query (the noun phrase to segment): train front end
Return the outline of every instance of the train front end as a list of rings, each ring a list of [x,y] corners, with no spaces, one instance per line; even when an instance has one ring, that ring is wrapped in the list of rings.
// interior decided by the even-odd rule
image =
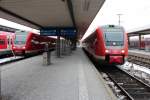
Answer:
[[[105,61],[109,63],[110,64],[122,64],[126,61],[128,52],[128,49],[127,36],[123,28],[124,27],[112,25],[110,25],[102,27],[103,33],[103,40],[105,41],[104,44],[104,49]]]
[[[24,55],[25,54],[26,46],[26,41],[28,34],[28,32],[21,31],[23,32],[17,31],[19,32],[16,32],[15,38],[13,44],[13,48],[12,46],[13,51],[15,54],[16,55]]]

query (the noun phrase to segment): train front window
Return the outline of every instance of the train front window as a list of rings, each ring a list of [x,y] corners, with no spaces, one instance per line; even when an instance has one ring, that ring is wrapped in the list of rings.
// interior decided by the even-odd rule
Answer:
[[[28,32],[16,32],[16,38],[15,36],[14,44],[20,44],[18,45],[25,44],[26,43],[27,33]]]
[[[124,31],[122,29],[118,28],[112,28],[110,29],[106,29],[104,30],[104,34],[105,42],[106,46],[123,46],[124,44]]]

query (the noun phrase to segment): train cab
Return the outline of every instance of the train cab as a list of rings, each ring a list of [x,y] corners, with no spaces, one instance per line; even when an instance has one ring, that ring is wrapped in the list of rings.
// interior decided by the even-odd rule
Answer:
[[[84,47],[86,51],[87,51],[97,60],[102,60],[104,62],[111,64],[123,64],[125,61],[127,57],[128,51],[127,34],[125,32],[124,28],[120,26],[114,25],[105,25],[97,28],[91,35],[86,38],[83,42],[86,46],[87,47]]]
[[[124,61],[126,58],[128,50],[127,49],[127,37],[125,32],[123,28],[123,27],[111,25],[107,26],[105,26],[101,28],[104,42],[105,56],[105,60],[109,62],[110,63],[124,63]]]
[[[26,40],[28,36],[28,32],[24,31],[19,32],[21,31],[16,31],[16,32],[13,44],[13,49],[14,53],[20,54],[24,54],[25,53],[26,45]]]

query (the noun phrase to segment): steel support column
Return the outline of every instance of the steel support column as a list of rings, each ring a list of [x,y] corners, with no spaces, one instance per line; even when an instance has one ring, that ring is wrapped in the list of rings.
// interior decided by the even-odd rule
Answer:
[[[72,1],[71,0],[67,0],[67,3],[70,14],[70,16],[72,20],[73,25],[76,29],[76,21],[75,21],[73,8]],[[76,47],[77,36],[77,34],[73,40],[74,47],[73,48],[75,51]]]
[[[127,36],[128,40],[128,47],[130,47],[130,36]]]
[[[139,49],[142,49],[141,45],[142,47],[141,38],[141,34],[139,34]]]
[[[56,47],[56,53],[57,57],[60,57],[60,36],[57,36],[57,40]]]

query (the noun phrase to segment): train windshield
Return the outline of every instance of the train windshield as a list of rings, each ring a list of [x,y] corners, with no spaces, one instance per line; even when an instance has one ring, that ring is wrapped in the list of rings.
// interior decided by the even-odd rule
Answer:
[[[121,28],[106,28],[108,29],[104,29],[104,33],[105,41],[106,46],[123,46],[124,44],[124,30]]]
[[[16,32],[16,38],[15,36],[14,44],[20,44],[18,45],[25,44],[26,43],[27,33],[28,32]]]

